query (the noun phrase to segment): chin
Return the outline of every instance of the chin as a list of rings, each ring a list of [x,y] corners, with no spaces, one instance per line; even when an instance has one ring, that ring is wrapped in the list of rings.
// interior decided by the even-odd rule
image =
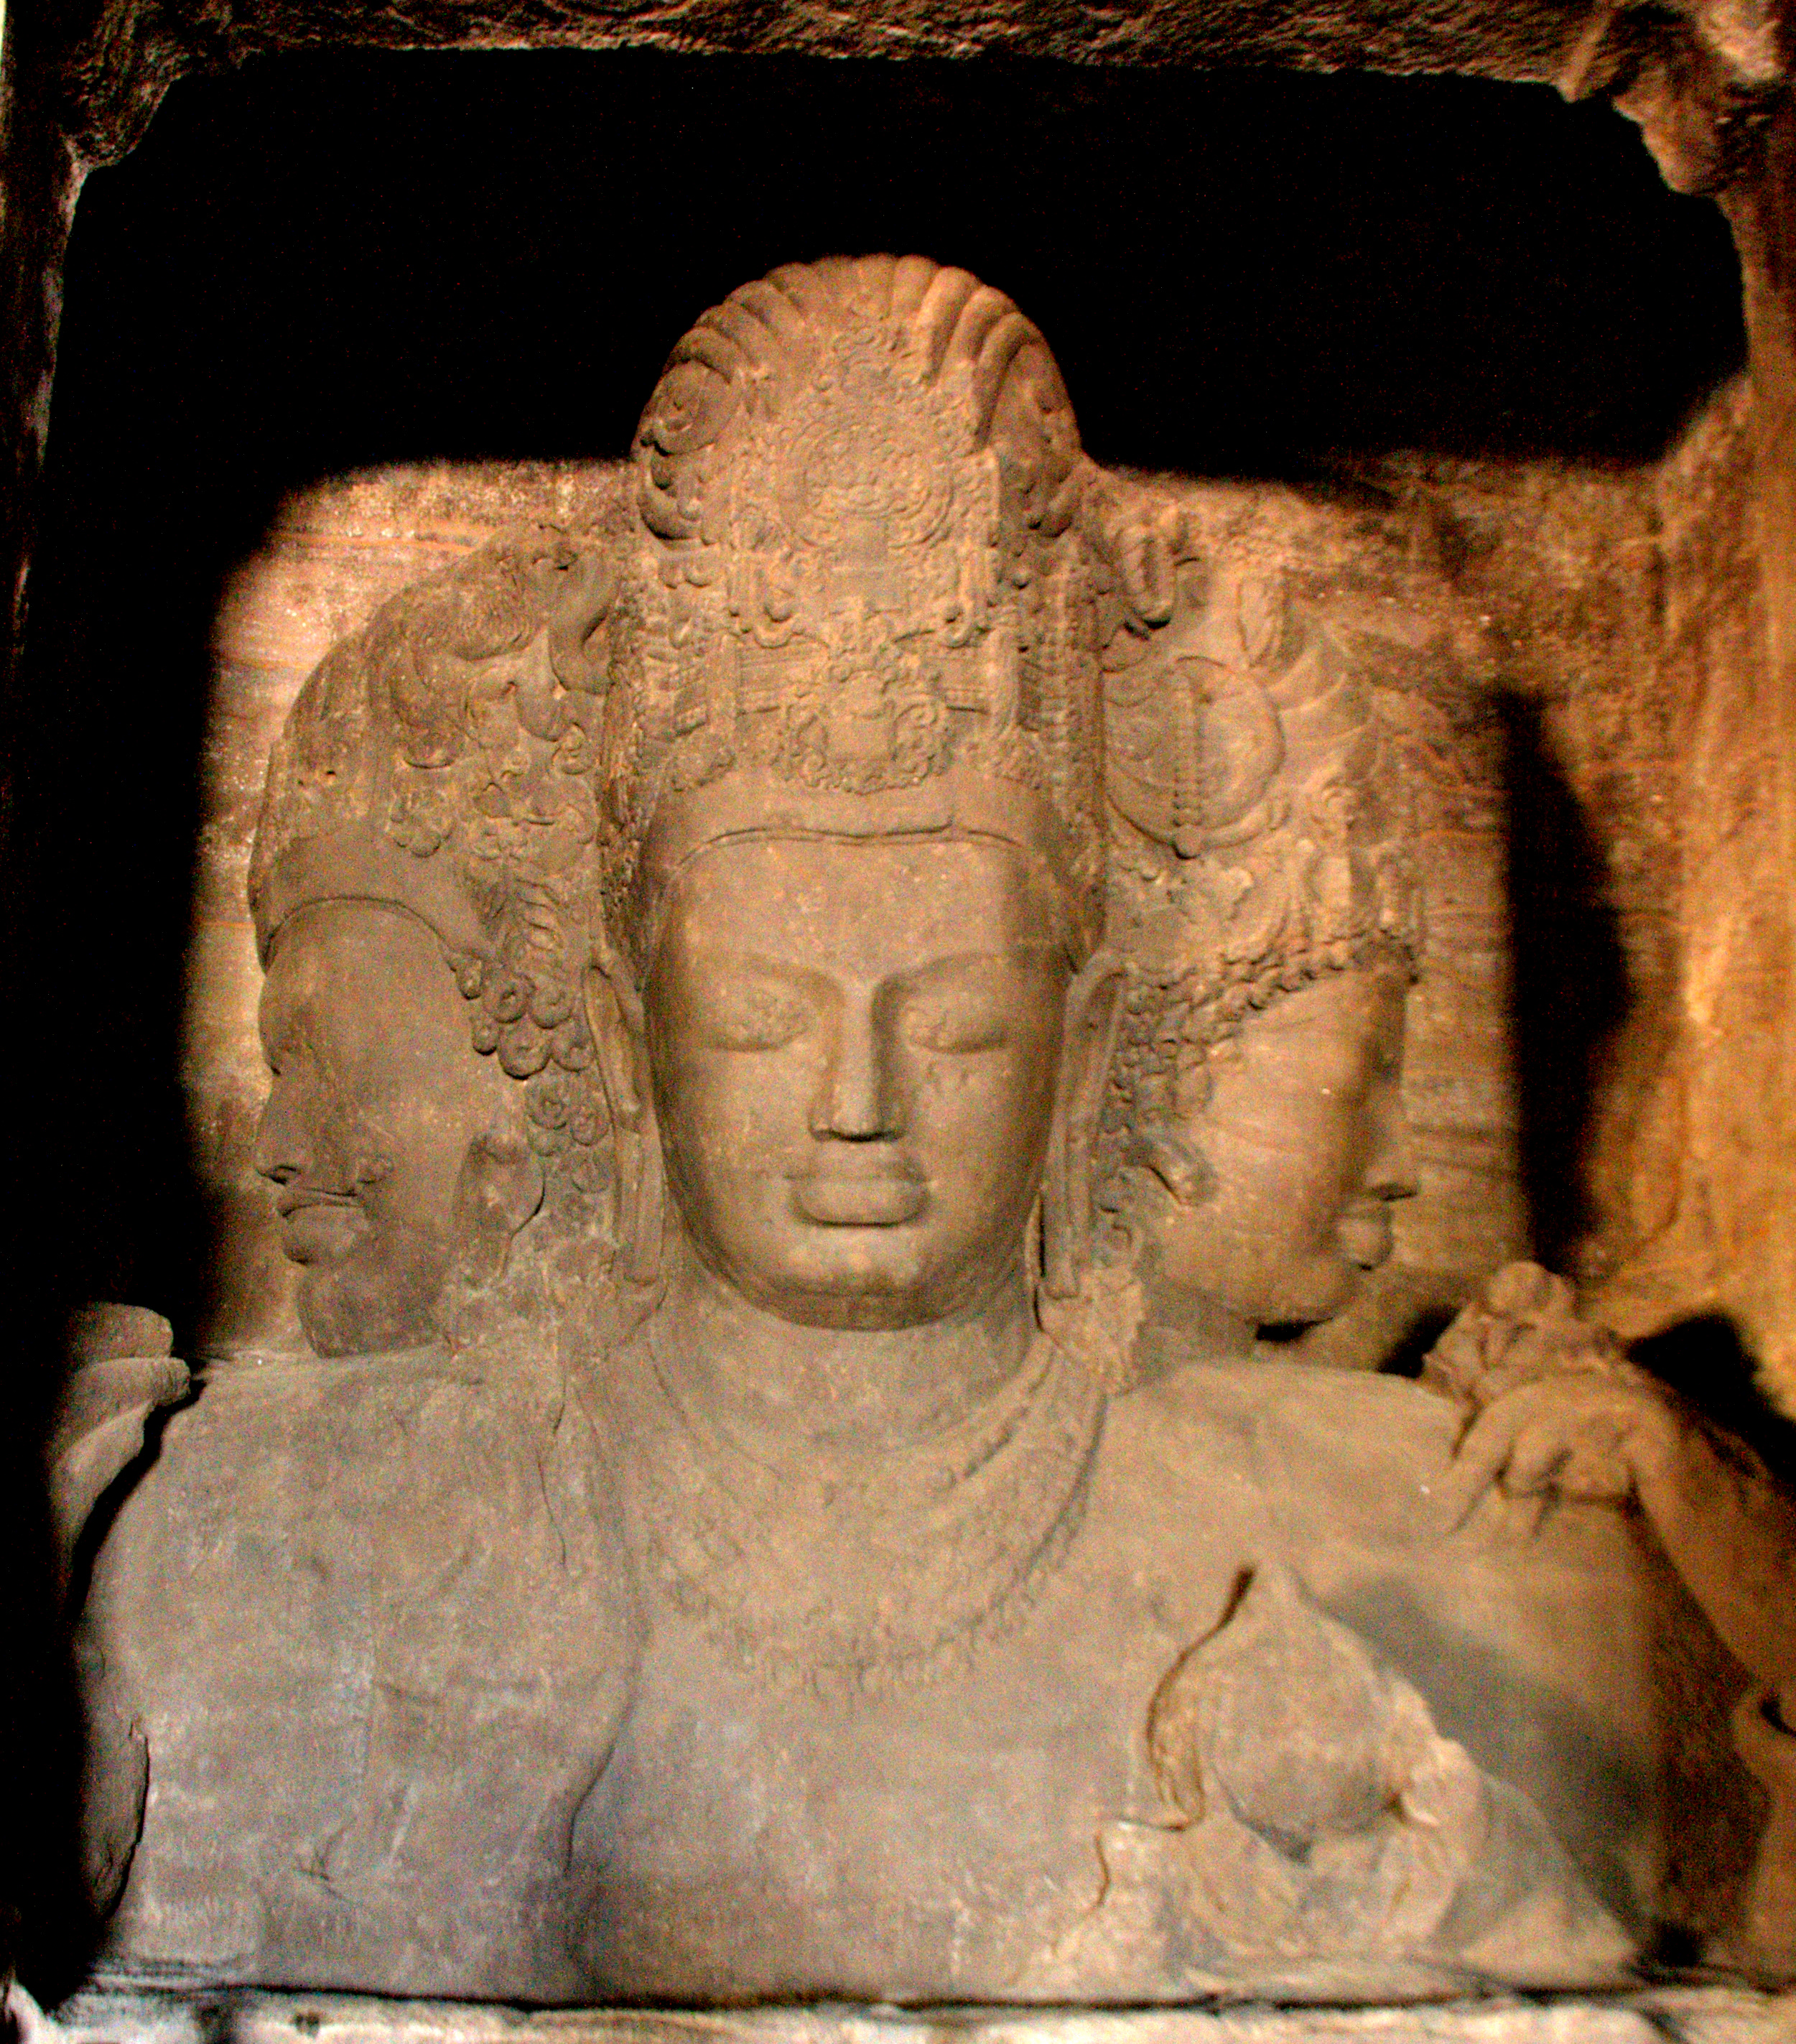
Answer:
[[[296,1301],[298,1318],[311,1347],[322,1357],[374,1354],[428,1346],[439,1339],[442,1331],[432,1312],[418,1302],[424,1285],[406,1282],[390,1269],[374,1273],[341,1266],[325,1270],[312,1265],[299,1283]],[[433,1305],[440,1283],[427,1286]]]
[[[758,1253],[708,1258],[716,1273],[753,1303],[797,1324],[851,1331],[893,1330],[933,1323],[952,1308],[932,1278],[914,1230],[892,1228],[819,1228],[806,1231],[812,1239],[757,1244]]]
[[[333,1357],[360,1352],[365,1349],[361,1318],[355,1307],[342,1296],[343,1289],[333,1277],[320,1275],[310,1269],[297,1289],[296,1304],[298,1319],[309,1344],[320,1356]]]
[[[1295,1272],[1254,1301],[1247,1316],[1263,1327],[1304,1327],[1331,1320],[1344,1311],[1358,1293],[1365,1274],[1357,1266],[1334,1256],[1318,1256],[1300,1272]]]
[[[791,1271],[774,1281],[743,1288],[754,1301],[800,1324],[853,1331],[889,1330],[927,1324],[941,1317],[939,1303],[932,1293],[893,1275],[871,1274],[863,1266],[847,1274],[819,1271],[813,1267]]]
[[[797,1324],[847,1332],[894,1331],[930,1324],[939,1317],[931,1304],[918,1304],[901,1297],[862,1291],[850,1293],[819,1291],[800,1295],[787,1295],[773,1303],[781,1316]]]

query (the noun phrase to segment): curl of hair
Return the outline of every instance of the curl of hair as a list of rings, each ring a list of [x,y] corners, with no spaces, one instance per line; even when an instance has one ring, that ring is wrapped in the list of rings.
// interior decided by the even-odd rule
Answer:
[[[493,1057],[506,1074],[522,1086],[528,1137],[533,1151],[543,1160],[562,1159],[562,1170],[581,1194],[595,1199],[608,1188],[610,1174],[605,1145],[609,1118],[596,1071],[594,1045],[577,993],[563,970],[540,961],[523,967],[497,964],[466,951],[449,959],[458,989],[470,1005],[470,1039],[476,1053]]]
[[[968,381],[968,454],[992,448],[1004,459],[1027,524],[1052,538],[1073,523],[1088,474],[1069,400],[1052,355],[1038,331],[1007,297],[963,271],[918,257],[869,256],[785,266],[738,290],[700,317],[675,348],[641,417],[635,439],[638,507],[645,527],[660,541],[677,548],[703,536],[709,453],[741,413],[776,416],[815,367],[823,340],[844,316],[910,332],[917,340],[925,379],[934,384],[959,374]]]

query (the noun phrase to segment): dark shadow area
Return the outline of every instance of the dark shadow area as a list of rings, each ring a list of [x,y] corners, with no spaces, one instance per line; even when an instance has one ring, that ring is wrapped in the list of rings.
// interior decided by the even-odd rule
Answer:
[[[1586,1165],[1595,1074],[1605,1047],[1628,1013],[1629,993],[1617,917],[1607,899],[1604,864],[1585,816],[1553,758],[1538,707],[1512,692],[1496,698],[1502,730],[1507,896],[1511,921],[1511,1019],[1519,1120],[1518,1163],[1534,1258],[1552,1270],[1575,1272],[1579,1244],[1593,1218]]]
[[[912,249],[969,267],[1017,297],[1057,349],[1094,455],[1108,462],[1326,482],[1342,457],[1397,448],[1630,460],[1652,455],[1743,354],[1737,271],[1719,214],[1666,191],[1632,129],[1605,108],[1469,81],[1079,73],[1029,67],[731,63],[566,55],[284,58],[176,88],[133,157],[90,181],[74,228],[25,685],[0,730],[16,770],[8,832],[9,1056],[19,1097],[6,1219],[13,1261],[12,1400],[0,1438],[13,1585],[2,1703],[22,1787],[4,1802],[0,1892],[17,1898],[28,1982],[55,1993],[85,1964],[74,1824],[82,1735],[55,1605],[40,1470],[67,1304],[111,1297],[169,1314],[181,1349],[205,1302],[211,1220],[189,1166],[178,1076],[210,624],[223,577],[258,541],[282,496],[328,472],[401,458],[621,455],[666,351],[700,309],[773,264],[832,250]],[[1529,1184],[1541,1201],[1575,1155],[1581,1066],[1548,1055],[1566,1025],[1550,974],[1572,901],[1561,856],[1574,820],[1518,781],[1525,1041],[1537,1046]],[[1542,1254],[1576,1229],[1540,1204]]]
[[[1420,1378],[1430,1354],[1456,1317],[1453,1309],[1437,1305],[1420,1312],[1397,1344],[1378,1365],[1380,1374],[1399,1377],[1413,1381]]]
[[[1771,1404],[1764,1395],[1756,1363],[1731,1317],[1718,1312],[1690,1317],[1629,1345],[1630,1358],[1675,1392],[1704,1418],[1749,1444],[1785,1483],[1796,1484],[1796,1424]]]

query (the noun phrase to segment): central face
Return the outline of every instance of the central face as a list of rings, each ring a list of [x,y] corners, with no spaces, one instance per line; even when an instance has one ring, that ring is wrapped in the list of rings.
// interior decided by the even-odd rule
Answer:
[[[1018,1266],[1028,1216],[1041,1182],[1059,1071],[1067,966],[1023,855],[996,840],[776,839],[724,843],[696,859],[674,882],[644,992],[645,1029],[658,1117],[673,1199],[693,1245],[711,1270],[755,1304],[796,1323],[861,1328],[916,1326],[979,1307]]]

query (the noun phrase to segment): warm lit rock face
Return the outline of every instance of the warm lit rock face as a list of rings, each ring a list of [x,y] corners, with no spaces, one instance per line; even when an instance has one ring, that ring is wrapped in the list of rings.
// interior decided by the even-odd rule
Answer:
[[[1305,494],[1107,473],[1086,457],[1046,340],[1004,294],[927,259],[868,256],[784,267],[700,317],[661,372],[625,467],[384,471],[295,503],[224,604],[188,1076],[228,1250],[204,1367],[118,1355],[119,1317],[94,1315],[52,1462],[90,1714],[86,1862],[109,1965],[125,1977],[524,2000],[1183,2003],[1216,1993],[1331,2003],[1622,1984],[1664,1949],[1779,1975],[1796,1958],[1796,1638],[1785,1593],[1796,1500],[1748,1443],[1701,1420],[1516,1245],[1525,1231],[1625,1298],[1650,1296],[1703,1157],[1654,1205],[1654,1117],[1717,1118],[1690,1033],[1692,940],[1743,956],[1690,831],[1679,724],[1725,613],[1668,636],[1667,505],[1725,502],[1725,404],[1669,492],[1655,474],[1387,462]]]
[[[1753,528],[1783,418],[1762,358],[1756,478],[1742,392],[1722,392],[1654,467],[1386,458],[1305,489],[1102,471],[1085,458],[1046,340],[1001,294],[923,259],[863,256],[780,271],[700,321],[654,390],[629,462],[382,469],[294,498],[232,582],[217,620],[183,1077],[213,1228],[213,1308],[187,1370],[158,1323],[90,1313],[48,1454],[53,1584],[86,1690],[86,1874],[115,1980],[548,2005],[608,2001],[1040,2004],[1344,2004],[1631,1988],[1653,1959],[1796,1976],[1796,1499],[1752,1450],[1683,1404],[1618,1341],[1721,1308],[1791,1404],[1789,1211],[1787,574]],[[69,113],[44,193],[121,149],[182,70],[313,41],[605,47],[1441,67],[1625,94],[1674,182],[1740,186],[1736,138],[1778,86],[1768,20],[1713,10],[1684,39],[1660,11],[1439,8],[1004,9],[594,10],[493,0],[473,13],[252,6],[201,27],[121,5],[42,66]],[[40,438],[56,260],[33,242],[12,410]],[[341,2017],[251,1999],[244,2021],[271,2037]],[[30,521],[6,505],[0,559],[23,560]]]
[[[1712,1298],[1753,1202],[1716,1164],[1727,1151],[1717,1122],[1734,1082],[1692,1047],[1717,1004],[1749,1002],[1754,979],[1720,967],[1715,947],[1753,941],[1737,860],[1752,856],[1754,634],[1740,404],[1724,396],[1660,470],[1629,472],[1552,463],[1387,462],[1326,491],[1156,479],[1187,511],[1195,548],[1245,573],[1276,575],[1354,649],[1394,716],[1435,761],[1418,815],[1424,956],[1410,1005],[1403,1096],[1420,1165],[1419,1194],[1395,1209],[1397,1254],[1342,1319],[1304,1338],[1311,1358],[1373,1366],[1417,1324],[1529,1244],[1529,1192],[1550,1255],[1577,1267],[1635,1332]],[[218,621],[186,1072],[201,1170],[219,1200],[226,1280],[211,1343],[281,1347],[297,1337],[266,1191],[248,1155],[267,1080],[253,1022],[260,980],[242,889],[267,749],[303,678],[332,641],[404,585],[521,520],[547,520],[578,535],[616,529],[624,514],[621,469],[542,464],[377,471],[321,486],[294,501],[232,583]],[[1510,1001],[1518,949],[1537,1009],[1515,1021]],[[1513,849],[1505,831],[1512,809],[1539,843]],[[1687,1116],[1717,1132],[1685,1155]],[[1512,933],[1512,890],[1529,920],[1518,943]],[[1727,1140],[1753,1140],[1750,1106]]]
[[[1786,1404],[1795,1397],[1773,1270],[1783,1151],[1778,1120],[1764,1105],[1778,1097],[1779,1047],[1787,1028],[1788,945],[1779,839],[1776,708],[1769,674],[1744,390],[1703,417],[1657,471],[1655,491],[1660,616],[1656,690],[1665,764],[1656,801],[1671,855],[1660,897],[1666,962],[1664,1002],[1641,1003],[1642,1019],[1624,1038],[1654,1052],[1631,1097],[1617,1091],[1599,1121],[1594,1177],[1611,1254],[1600,1294],[1604,1311],[1632,1332],[1713,1305],[1737,1316],[1751,1348],[1771,1359],[1769,1380]]]
[[[290,1305],[292,1268],[280,1258],[267,1185],[251,1170],[249,1157],[269,1076],[257,1039],[255,1012],[263,982],[245,894],[250,851],[271,747],[304,678],[336,639],[363,623],[381,602],[426,574],[470,551],[511,524],[546,519],[581,534],[615,529],[623,517],[618,472],[611,467],[546,464],[383,471],[322,487],[293,502],[231,586],[218,617],[193,953],[186,1073],[198,1167],[218,1201],[221,1285],[211,1345],[283,1349],[301,1339]]]

